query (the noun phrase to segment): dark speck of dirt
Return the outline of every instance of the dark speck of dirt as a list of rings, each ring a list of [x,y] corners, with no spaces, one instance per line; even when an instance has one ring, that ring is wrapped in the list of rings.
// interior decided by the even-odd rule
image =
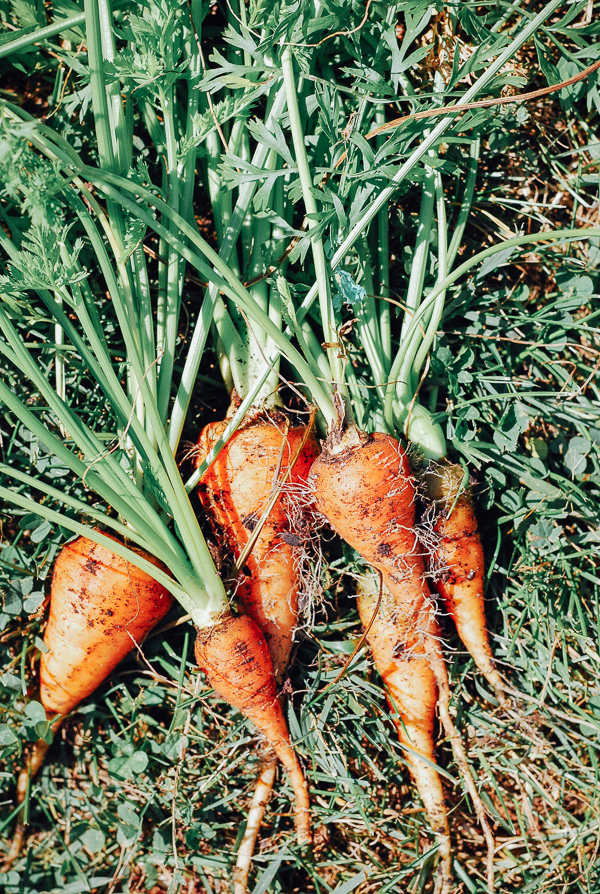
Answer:
[[[106,615],[110,617],[114,616],[114,611],[111,609],[107,609],[105,613]]]
[[[97,574],[100,564],[100,563],[92,558],[87,558],[86,562],[84,567],[86,571],[95,576]]]
[[[299,536],[291,532],[282,532],[280,535],[280,539],[290,546],[295,547],[300,547],[303,543],[303,539]]]
[[[245,528],[250,531],[254,531],[259,520],[259,515],[255,512],[243,517],[242,518],[242,523]]]
[[[398,641],[395,645],[393,650],[393,654],[395,658],[400,657],[404,652],[406,647],[404,642]]]
[[[376,551],[379,556],[388,557],[392,555],[392,548],[390,544],[385,542],[381,542],[378,546]]]

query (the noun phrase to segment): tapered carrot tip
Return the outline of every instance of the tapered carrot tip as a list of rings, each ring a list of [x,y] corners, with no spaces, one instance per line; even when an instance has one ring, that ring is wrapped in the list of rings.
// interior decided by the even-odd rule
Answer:
[[[251,720],[265,736],[289,774],[296,801],[294,814],[298,844],[307,845],[311,840],[307,784],[290,741],[288,729],[277,694],[272,662],[265,639],[256,623],[250,617],[227,614],[216,625],[198,631],[195,649],[196,659],[216,693]]]
[[[248,814],[246,828],[238,852],[236,863],[233,874],[234,888],[234,894],[246,894],[249,874],[257,838],[269,798],[274,784],[278,760],[274,756],[262,769],[258,778],[250,810]]]

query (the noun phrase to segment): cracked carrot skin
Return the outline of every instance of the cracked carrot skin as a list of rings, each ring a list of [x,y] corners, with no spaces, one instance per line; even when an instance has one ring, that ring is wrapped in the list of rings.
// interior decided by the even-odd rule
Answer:
[[[436,513],[434,530],[439,536],[432,558],[436,573],[432,584],[443,600],[447,610],[454,621],[460,638],[473,658],[478,669],[489,682],[501,703],[506,699],[502,677],[494,666],[486,622],[484,598],[484,556],[470,490],[462,490],[464,471],[461,466],[443,462],[426,471],[423,479],[427,496]]]
[[[50,609],[44,639],[47,649],[40,657],[40,699],[49,717],[67,714],[92,693],[109,675],[120,662],[170,610],[174,598],[167,589],[147,574],[105,548],[84,537],[80,537],[64,546],[55,562],[50,599]],[[156,558],[135,550],[158,567],[165,568]]]
[[[269,417],[261,416],[239,429],[220,453],[200,482],[199,495],[205,509],[224,534],[229,551],[236,560],[250,538],[266,507],[276,481],[285,474],[299,447],[305,432],[305,427],[294,427],[285,432],[285,417],[280,413],[271,413]],[[281,494],[277,499],[258,537],[239,577],[235,597],[241,609],[255,620],[265,635],[272,658],[277,681],[281,683],[289,660],[298,613],[298,576],[296,571],[294,548],[286,537],[289,526]],[[305,485],[310,467],[319,451],[315,438],[310,436],[302,450],[285,486]],[[200,465],[227,425],[224,421],[207,425],[202,431],[199,442],[197,464]]]
[[[249,616],[228,613],[213,627],[198,631],[195,652],[199,667],[204,671],[216,693],[254,723],[263,734],[288,772],[295,796],[294,814],[298,844],[305,845],[311,842],[308,792],[307,785],[296,754],[291,743],[286,721],[278,697],[272,662],[265,638],[255,621]]]
[[[400,740],[407,749],[407,761],[439,844],[440,866],[437,890],[450,891],[452,873],[449,828],[442,787],[438,772],[428,762],[435,763],[434,746],[435,710],[438,692],[431,661],[440,657],[439,636],[431,595],[426,583],[424,562],[415,530],[415,489],[408,461],[400,444],[389,435],[380,433],[368,435],[351,426],[340,436],[329,439],[322,454],[312,466],[309,478],[317,509],[337,532],[381,575],[382,597],[381,604],[367,637],[373,654],[374,662],[386,685],[387,695]],[[359,595],[359,609],[363,623],[367,628],[376,610],[379,595],[377,587],[363,588]]]

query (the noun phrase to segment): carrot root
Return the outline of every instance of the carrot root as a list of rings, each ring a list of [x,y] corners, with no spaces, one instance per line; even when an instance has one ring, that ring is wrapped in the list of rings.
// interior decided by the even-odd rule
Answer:
[[[32,746],[27,757],[25,765],[18,775],[16,789],[16,806],[23,804],[27,794],[28,787],[42,766],[51,743],[39,738]],[[25,824],[23,820],[23,811],[20,811],[17,816],[10,849],[2,864],[5,873],[19,856],[25,836]],[[53,721],[51,728],[54,736],[57,731],[64,717],[60,716]]]
[[[466,755],[462,739],[452,720],[449,710],[450,698],[450,688],[445,663],[437,642],[432,641],[429,645],[431,658],[430,663],[436,679],[439,694],[438,701],[438,706],[441,722],[447,737],[450,741],[455,759],[467,790],[473,802],[477,818],[485,837],[487,849],[487,894],[494,894],[494,862],[495,842],[493,834]]]
[[[246,894],[249,874],[258,835],[275,780],[278,759],[274,758],[263,767],[259,775],[247,819],[246,829],[238,851],[236,864],[233,875],[234,881],[234,894]]]
[[[381,599],[377,594],[379,587],[367,584],[359,594],[358,607],[376,667],[384,681],[400,741],[406,750],[408,764],[438,843],[439,860],[437,890],[446,894],[452,886],[450,833],[441,780],[435,768],[434,733],[437,684],[429,658],[429,643],[439,635],[434,615],[434,606],[425,579],[425,567],[415,530],[415,490],[407,457],[397,440],[380,432],[369,435],[350,427],[341,435],[334,433],[321,456],[312,466],[309,479],[314,491],[316,506],[334,529],[381,575]]]
[[[48,650],[40,656],[40,700],[49,715],[66,715],[91,694],[133,648],[171,608],[173,598],[166,588],[145,573],[105,548],[84,537],[80,537],[64,546],[55,562],[50,601],[50,611],[44,638]],[[158,566],[163,567],[153,556],[145,556]]]
[[[302,846],[311,842],[308,788],[296,754],[291,744],[287,726],[277,694],[272,662],[264,636],[255,622],[249,616],[226,614],[215,627],[197,631],[196,658],[200,668],[204,671],[216,693],[252,721],[264,735],[288,773],[295,797],[294,814],[298,844]]]
[[[405,750],[406,761],[420,796],[438,845],[439,864],[438,869],[438,893],[446,894],[452,887],[452,859],[450,833],[441,780],[435,768],[434,739],[433,733],[438,689],[429,654],[431,640],[425,637],[425,643],[416,643],[408,653],[395,654],[398,641],[395,635],[396,623],[396,610],[395,601],[387,588],[383,589],[379,600],[375,578],[370,576],[360,581],[358,592],[358,606],[363,626],[368,629],[367,637],[376,667],[385,682],[387,700],[392,710],[392,719],[396,727],[399,739]],[[435,634],[437,630],[432,613],[421,617],[419,626]]]
[[[461,487],[464,473],[462,467],[448,463],[439,463],[424,475],[426,491],[435,511],[434,531],[440,538],[432,553],[437,572],[432,584],[443,600],[448,611],[455,623],[459,637],[473,658],[478,669],[488,681],[501,705],[506,702],[505,683],[494,665],[486,623],[484,599],[484,556],[476,518],[469,490],[463,491]]]

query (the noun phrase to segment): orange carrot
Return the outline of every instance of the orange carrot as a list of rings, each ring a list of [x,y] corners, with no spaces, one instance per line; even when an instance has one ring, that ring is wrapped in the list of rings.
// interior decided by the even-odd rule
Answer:
[[[426,492],[435,513],[434,531],[440,536],[433,549],[432,564],[434,572],[433,585],[442,598],[456,625],[459,636],[473,658],[477,667],[489,682],[501,703],[505,701],[504,686],[502,678],[494,666],[486,625],[484,599],[484,556],[471,496],[470,489],[462,490],[463,470],[461,466],[448,463],[441,463],[426,472],[424,479]]]
[[[223,531],[231,554],[237,559],[257,526],[279,480],[283,478],[296,455],[306,431],[306,427],[287,428],[285,415],[272,413],[268,416],[260,416],[238,430],[211,466],[200,483],[199,494],[204,506]],[[286,536],[289,526],[284,503],[280,494],[273,506],[246,560],[244,569],[238,580],[235,596],[243,611],[254,619],[264,633],[272,658],[277,680],[281,682],[289,660],[298,611],[298,577],[293,547]],[[311,464],[318,454],[318,445],[313,437],[308,437],[286,482],[291,486],[305,484]],[[225,428],[226,421],[207,425],[200,436],[198,464],[202,461]]]
[[[310,465],[318,453],[318,446],[313,437],[307,437],[306,427],[290,428],[285,416],[278,411],[256,417],[238,430],[211,466],[200,483],[199,492],[201,500],[211,519],[224,534],[230,554],[238,560],[271,502],[272,506],[255,540],[237,584],[236,599],[244,613],[255,621],[265,637],[273,663],[276,681],[281,684],[288,663],[297,620],[299,582],[293,547],[286,535],[289,525],[282,496],[272,499],[279,482],[285,478],[288,485],[305,485]],[[234,894],[244,894],[258,834],[275,777],[276,762],[270,760],[259,776],[234,872]],[[228,423],[224,421],[207,425],[199,439],[197,465],[201,464]]]
[[[105,548],[84,537],[80,537],[63,547],[55,563],[50,600],[50,610],[44,641],[48,651],[42,653],[40,665],[40,699],[49,716],[67,714],[92,693],[120,662],[170,609],[174,599],[164,586],[136,567]],[[152,555],[144,554],[146,559],[159,567],[164,568]]]
[[[197,661],[216,693],[252,721],[263,734],[288,772],[296,798],[295,813],[297,839],[300,846],[311,842],[308,794],[306,782],[290,740],[286,722],[278,699],[271,657],[264,637],[253,619],[244,615],[225,614],[219,623],[212,627],[198,632],[195,652]]]
[[[170,609],[173,598],[166,588],[145,573],[107,549],[84,537],[79,537],[62,548],[56,560],[51,587],[49,616],[44,637],[47,651],[42,653],[40,664],[40,699],[55,732],[66,715],[94,691],[120,662]],[[16,797],[17,805],[24,802],[29,784],[42,765],[49,745],[44,739],[39,739],[30,749],[25,766],[18,775]],[[22,812],[18,818],[10,851],[3,863],[6,870],[19,855],[24,835]],[[165,568],[155,557],[134,549],[158,567]]]
[[[367,588],[359,596],[359,608],[363,625],[373,622],[367,635],[377,669],[385,682],[400,740],[407,750],[407,761],[439,843],[440,863],[438,890],[448,891],[451,884],[451,853],[448,821],[440,778],[435,768],[433,732],[438,689],[431,662],[439,655],[438,633],[431,597],[425,582],[424,565],[415,531],[415,489],[406,455],[395,438],[379,433],[368,435],[350,427],[343,435],[328,439],[324,451],[313,465],[309,477],[318,510],[338,533],[381,575],[383,590],[379,606],[377,593]]]

